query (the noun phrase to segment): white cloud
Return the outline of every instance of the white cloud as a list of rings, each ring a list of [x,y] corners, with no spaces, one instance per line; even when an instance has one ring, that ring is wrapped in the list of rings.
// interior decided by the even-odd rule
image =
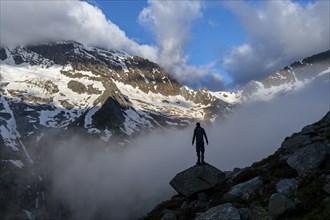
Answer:
[[[329,30],[330,26],[329,21],[330,16],[329,5],[329,1],[319,1],[315,3],[305,4],[297,3],[290,1],[264,1],[257,5],[244,2],[230,2],[226,5],[239,16],[247,35],[247,39],[246,43],[240,46],[233,48],[224,60],[224,64],[229,73],[234,78],[234,83],[243,84],[252,79],[261,79],[278,69],[290,64],[292,62],[329,49],[330,48],[329,37]]]
[[[100,9],[86,2],[76,1],[1,1],[1,11],[0,16],[1,20],[0,31],[0,36],[1,44],[12,46],[22,45],[44,41],[53,40],[74,40],[90,46],[95,46],[110,49],[119,49],[135,55],[139,55],[157,62],[157,48],[149,45],[140,45],[126,36],[125,32],[121,30],[118,26],[108,20]]]
[[[222,80],[215,76],[217,74],[206,66],[200,67],[193,66],[188,64],[189,57],[186,53],[191,34],[192,25],[194,21],[202,16],[202,3],[199,1],[149,1],[149,6],[142,11],[139,17],[139,21],[155,35],[158,45],[141,45],[132,39],[128,38],[123,30],[115,24],[108,20],[102,11],[97,7],[86,2],[78,1],[1,1],[0,26],[0,44],[10,46],[25,45],[31,43],[37,43],[51,40],[55,41],[60,40],[71,40],[80,42],[88,46],[93,46],[111,49],[117,49],[125,51],[133,55],[138,55],[160,64],[170,73],[181,82],[191,86],[200,87],[202,83],[207,84],[211,81],[215,89],[223,88]]]
[[[139,22],[148,29],[155,35],[159,49],[159,63],[163,66],[177,79],[181,82],[196,87],[200,87],[202,82],[210,88],[210,84],[212,89],[220,89],[224,87],[222,79],[218,77],[216,73],[207,65],[200,67],[189,65],[189,57],[187,54],[187,49],[191,35],[192,26],[194,21],[202,17],[203,4],[199,1],[149,1],[149,6],[143,9],[139,16]]]
[[[160,56],[161,62],[165,64],[166,66],[175,64],[186,63],[187,58],[184,54],[187,45],[191,34],[191,28],[193,21],[200,17],[201,17],[201,4],[199,1],[187,2],[163,1],[149,1],[149,7],[145,8],[140,14],[139,19],[141,23],[151,30],[152,30],[155,35],[160,48]]]

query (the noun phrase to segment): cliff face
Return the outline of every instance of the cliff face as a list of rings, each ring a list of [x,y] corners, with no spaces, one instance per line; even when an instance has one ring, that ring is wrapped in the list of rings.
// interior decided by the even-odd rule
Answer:
[[[330,176],[329,172],[330,166],[330,111],[319,121],[305,127],[299,132],[293,134],[285,139],[279,149],[272,155],[243,169],[235,169],[232,171],[226,172],[226,179],[219,181],[217,185],[211,189],[198,191],[189,197],[186,197],[181,194],[176,195],[169,200],[161,203],[152,210],[144,219],[169,219],[174,220],[186,219],[209,220],[217,219],[226,220],[238,219],[236,220],[295,219],[327,219],[330,215]]]

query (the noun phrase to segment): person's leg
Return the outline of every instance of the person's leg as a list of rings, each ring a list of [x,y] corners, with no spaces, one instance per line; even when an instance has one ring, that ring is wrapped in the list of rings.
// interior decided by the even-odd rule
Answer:
[[[200,146],[196,145],[197,161],[196,165],[197,163],[197,165],[200,164],[200,160],[201,162],[200,158],[201,160],[200,155],[201,149],[200,151]]]
[[[202,147],[200,149],[201,155],[201,163],[204,164],[205,163],[204,159],[204,155],[205,149],[204,144],[200,146]]]

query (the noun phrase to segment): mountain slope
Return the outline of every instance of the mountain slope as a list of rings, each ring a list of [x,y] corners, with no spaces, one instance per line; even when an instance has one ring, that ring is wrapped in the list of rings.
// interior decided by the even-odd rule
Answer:
[[[161,203],[154,208],[144,219],[165,219],[171,216],[171,219],[195,219],[199,220],[222,219],[252,220],[259,219],[314,219],[327,220],[330,214],[330,207],[329,203],[330,195],[330,177],[329,173],[330,163],[330,111],[319,121],[305,127],[299,132],[293,134],[285,139],[279,149],[272,155],[243,169],[236,168],[232,171],[226,172],[226,177],[225,181],[221,180],[217,186],[209,190],[205,190],[188,197],[179,194],[174,196],[169,200]]]
[[[1,48],[1,92],[3,99],[7,102],[10,109],[14,109],[12,117],[16,115],[27,115],[31,119],[23,121],[24,129],[17,128],[22,137],[29,136],[36,132],[36,128],[66,128],[74,126],[84,128],[88,134],[96,134],[106,141],[111,140],[111,135],[115,133],[128,141],[133,136],[144,130],[151,130],[158,127],[174,126],[179,127],[185,126],[191,121],[204,120],[208,108],[212,107],[212,111],[225,113],[231,104],[216,97],[206,99],[200,93],[195,94],[181,85],[156,64],[142,58],[131,56],[123,52],[115,51],[107,51],[95,48],[86,48],[77,42],[61,42],[49,44],[38,45],[12,49]]]
[[[265,79],[260,81],[251,81],[246,85],[238,92],[241,96],[241,101],[268,100],[275,96],[284,94],[288,92],[291,92],[304,87],[306,85],[316,80],[328,81],[330,70],[330,50],[320,53],[293,63],[274,73]]]

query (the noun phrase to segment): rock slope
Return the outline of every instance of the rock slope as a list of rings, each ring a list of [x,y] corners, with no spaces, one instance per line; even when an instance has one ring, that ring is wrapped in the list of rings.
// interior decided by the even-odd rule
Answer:
[[[182,220],[186,219],[207,220],[245,220],[298,219],[314,219],[325,220],[329,219],[330,213],[330,114],[329,111],[321,120],[311,125],[306,126],[299,132],[292,135],[284,140],[280,148],[272,155],[243,169],[235,169],[227,173],[225,181],[221,181],[214,188],[186,196],[179,194],[155,207],[144,219],[159,219]]]

